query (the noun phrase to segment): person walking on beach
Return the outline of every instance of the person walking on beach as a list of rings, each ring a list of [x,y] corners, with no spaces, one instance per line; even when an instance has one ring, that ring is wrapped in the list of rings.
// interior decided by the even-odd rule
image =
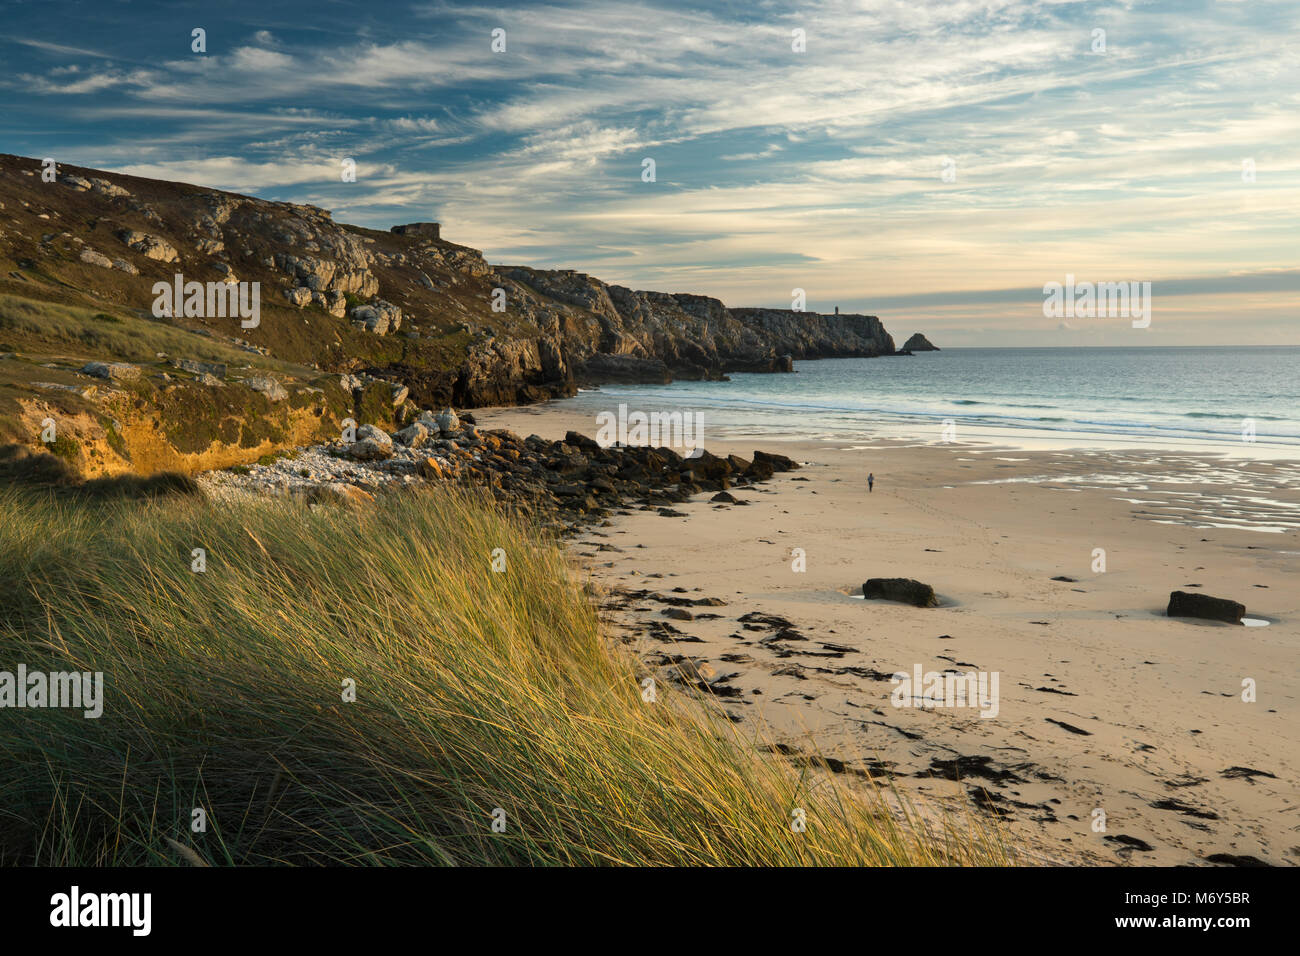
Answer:
[[[874,475],[870,472],[867,479],[868,485],[869,493],[873,491],[874,479]]]

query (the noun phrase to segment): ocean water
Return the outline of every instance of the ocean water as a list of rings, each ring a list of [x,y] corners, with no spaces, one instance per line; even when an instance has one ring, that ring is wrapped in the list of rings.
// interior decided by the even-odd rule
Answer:
[[[733,374],[731,382],[677,382],[664,386],[604,386],[564,401],[565,406],[593,415],[627,405],[630,412],[689,411],[703,418],[705,439],[752,436],[858,441],[885,438],[925,442],[989,442],[1017,447],[1163,448],[1300,459],[1300,347],[1237,347],[1229,348],[1144,348],[954,349],[906,357],[797,361],[795,374]]]

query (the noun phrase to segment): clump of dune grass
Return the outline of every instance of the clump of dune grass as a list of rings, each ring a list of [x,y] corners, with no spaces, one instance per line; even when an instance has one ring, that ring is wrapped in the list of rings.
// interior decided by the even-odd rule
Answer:
[[[1000,842],[973,819],[891,812],[880,793],[759,751],[706,703],[660,685],[656,702],[643,701],[640,664],[601,635],[597,614],[556,543],[478,500],[448,490],[387,497],[359,511],[275,501],[219,506],[189,498],[96,502],[5,490],[0,500],[0,669],[104,672],[104,716],[86,720],[80,710],[0,710],[0,863],[134,866],[138,864],[786,865],[993,864],[1007,862]],[[790,827],[796,807],[807,814],[803,833]],[[205,549],[206,571],[192,571],[196,548]],[[505,553],[505,572],[493,572],[493,550]],[[207,829],[194,832],[195,809],[202,809]],[[355,702],[344,701],[346,683],[355,682]]]

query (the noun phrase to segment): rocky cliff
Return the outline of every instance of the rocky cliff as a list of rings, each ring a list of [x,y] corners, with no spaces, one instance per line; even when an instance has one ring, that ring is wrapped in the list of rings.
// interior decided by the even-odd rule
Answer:
[[[665,371],[674,378],[713,378],[730,371],[789,372],[792,358],[876,356],[893,354],[894,342],[875,316],[833,316],[787,310],[729,309],[718,299],[691,294],[636,291],[569,270],[547,271],[518,267],[501,269],[499,274],[516,284],[516,305],[530,318],[557,306],[567,307],[559,341],[576,373],[592,381],[636,378],[639,370],[648,381],[663,381]]]
[[[314,429],[329,434],[346,418],[401,420],[404,402],[413,407],[513,404],[572,394],[578,382],[719,378],[731,371],[789,371],[794,358],[892,355],[895,343],[874,315],[831,316],[785,310],[731,308],[707,296],[631,290],[577,272],[490,265],[477,250],[445,241],[436,223],[413,223],[384,232],[336,223],[327,210],[64,165],[49,170],[37,159],[0,154],[0,432],[0,440],[30,441],[33,427],[54,415],[89,445],[80,464],[108,472],[148,459],[159,467],[211,467],[275,449],[278,435],[299,440]],[[246,297],[254,282],[260,291],[256,320],[211,306],[227,288]],[[147,450],[148,435],[180,426],[203,437]],[[167,296],[161,309],[155,283],[172,285],[177,274],[208,291]],[[173,416],[212,417],[205,425],[171,421],[161,410],[171,406]],[[94,362],[124,366],[114,376],[83,371]],[[268,380],[274,388],[260,389],[246,383]]]

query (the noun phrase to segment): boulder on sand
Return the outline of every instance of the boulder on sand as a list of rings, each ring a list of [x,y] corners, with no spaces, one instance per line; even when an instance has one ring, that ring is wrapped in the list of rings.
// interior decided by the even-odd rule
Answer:
[[[1167,612],[1168,617],[1194,617],[1236,624],[1241,624],[1246,610],[1243,604],[1233,601],[1195,592],[1173,591],[1170,596]]]
[[[865,599],[881,599],[910,604],[919,607],[937,607],[939,602],[932,587],[916,580],[901,578],[873,578],[866,581],[863,586],[863,595]]]
[[[755,451],[753,461],[753,465],[765,464],[770,465],[774,471],[781,472],[798,469],[800,467],[797,462],[784,455]]]

